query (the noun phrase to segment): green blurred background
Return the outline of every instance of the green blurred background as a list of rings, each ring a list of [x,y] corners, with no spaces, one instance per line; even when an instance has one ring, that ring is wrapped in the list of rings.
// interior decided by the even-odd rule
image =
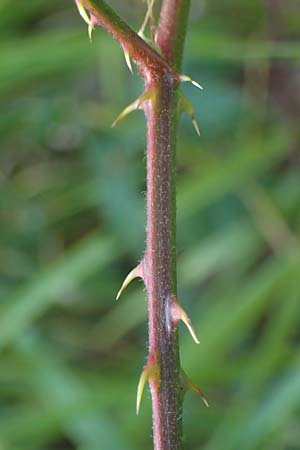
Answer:
[[[0,37],[1,228],[0,241],[0,450],[126,450],[151,449],[151,410],[148,390],[144,396],[139,417],[135,415],[135,388],[147,354],[146,298],[141,283],[132,284],[117,304],[114,299],[123,278],[143,254],[145,238],[145,123],[141,112],[133,114],[114,129],[109,127],[122,108],[140,94],[143,85],[136,72],[132,78],[125,65],[121,49],[103,30],[95,29],[92,46],[87,38],[87,30],[72,1],[38,0],[15,2],[0,0]],[[299,139],[300,85],[299,0],[193,0],[183,71],[205,86],[203,93],[185,85],[183,90],[193,101],[202,133],[199,140],[188,118],[183,116],[179,131],[178,156],[178,275],[180,300],[191,316],[202,343],[196,347],[184,328],[180,328],[182,364],[189,376],[205,391],[211,405],[207,410],[196,395],[187,393],[184,408],[186,450],[300,450],[300,313],[300,202]],[[110,1],[137,31],[142,21],[146,5],[142,0]]]

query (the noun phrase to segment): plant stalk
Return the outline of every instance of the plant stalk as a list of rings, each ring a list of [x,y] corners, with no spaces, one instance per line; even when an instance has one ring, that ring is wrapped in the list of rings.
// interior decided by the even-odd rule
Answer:
[[[163,56],[170,66],[177,70],[181,70],[183,52],[190,6],[190,0],[164,0],[162,4],[158,28],[157,43],[162,52]]]
[[[154,450],[179,450],[183,449],[182,428],[182,408],[183,394],[177,329],[172,322],[172,298],[177,295],[176,254],[176,138],[178,111],[177,88],[166,76],[159,81],[157,102],[145,110],[148,125],[147,148],[147,245],[145,257],[147,280],[149,323],[149,357],[155,356],[160,369],[160,378],[159,383],[150,379],[150,386],[152,402]],[[162,5],[157,36],[157,42],[168,64],[176,70],[180,70],[181,66],[184,39],[189,8],[189,1],[165,0]]]
[[[171,311],[171,301],[176,292],[176,234],[175,217],[176,213],[175,192],[175,141],[177,116],[176,101],[176,93],[172,82],[166,76],[161,78],[157,87],[157,99],[145,108],[148,129],[147,144],[147,242],[144,264],[145,281],[148,295],[149,343],[149,360],[157,365],[160,375],[159,380],[149,378],[152,401],[154,450],[178,450],[182,448],[182,435],[181,424],[182,408],[180,376],[180,365],[177,332],[172,322]]]
[[[98,24],[110,31],[136,63],[145,83],[145,90],[142,101],[138,103],[138,107],[144,110],[147,123],[147,226],[146,249],[142,262],[129,276],[130,280],[137,276],[142,277],[147,290],[148,302],[149,356],[141,378],[143,382],[148,378],[152,400],[154,450],[182,450],[182,409],[183,391],[178,342],[177,324],[182,312],[176,300],[177,285],[176,274],[176,192],[175,188],[176,168],[176,134],[178,115],[178,87],[180,80],[179,72],[181,65],[185,33],[190,3],[189,0],[163,0],[157,32],[157,43],[161,51],[161,55],[136,34],[103,0],[78,0],[89,13],[92,25]],[[124,286],[128,284],[125,279]]]

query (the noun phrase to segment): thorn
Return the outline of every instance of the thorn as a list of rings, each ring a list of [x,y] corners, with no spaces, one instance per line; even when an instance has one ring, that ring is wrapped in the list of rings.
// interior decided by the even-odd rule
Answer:
[[[187,375],[183,369],[181,369],[181,375],[182,385],[183,387],[185,392],[188,391],[192,391],[197,393],[201,398],[201,399],[206,407],[209,408],[209,404],[207,399],[206,397],[199,387],[195,384],[192,381]]]
[[[159,389],[160,385],[160,368],[159,364],[157,360],[156,353],[151,352],[148,358],[148,360],[142,372],[139,380],[137,392],[136,407],[136,413],[138,416],[141,401],[145,385],[147,381],[152,382],[152,388]]]
[[[138,415],[139,413],[140,405],[144,389],[145,385],[148,380],[150,375],[148,366],[146,365],[143,370],[140,377],[137,390],[136,407],[136,414]]]
[[[200,136],[200,132],[198,124],[195,117],[194,109],[192,104],[184,94],[181,90],[180,95],[180,112],[182,113],[187,112],[190,116],[192,123],[195,129],[198,136]]]
[[[90,42],[92,42],[92,33],[94,29],[94,25],[93,24],[91,20],[88,26],[88,34]]]
[[[116,126],[119,122],[132,112],[138,109],[141,103],[141,101],[139,97],[137,100],[136,100],[125,108],[118,116],[112,124],[111,126],[112,128]]]
[[[122,46],[125,59],[127,67],[133,75],[133,71],[131,63],[130,55],[128,50],[123,46]]]
[[[171,300],[171,310],[172,318],[175,324],[177,324],[179,320],[182,320],[187,327],[195,343],[199,344],[200,342],[193,327],[190,319],[187,314],[178,302],[178,301],[174,295]]]
[[[75,0],[79,13],[85,22],[89,25],[90,23],[90,19],[86,11],[81,2],[81,0]]]
[[[193,382],[190,382],[189,389],[197,393],[200,397],[202,401],[205,405],[207,407],[209,407],[210,406],[206,397],[200,388],[192,383]]]
[[[181,308],[181,317],[180,317],[183,322],[184,322],[188,329],[192,337],[196,344],[199,344],[200,342],[192,325],[191,322],[190,318],[188,316],[185,311]]]
[[[136,110],[141,106],[143,102],[150,99],[151,97],[154,98],[154,93],[153,89],[149,89],[151,90],[147,91],[143,94],[136,100],[132,103],[127,106],[119,115],[112,124],[111,126],[112,128],[116,126],[119,122],[132,112]]]
[[[209,405],[208,401],[206,397],[200,388],[191,381],[191,380],[186,374],[182,368],[181,370],[181,374],[183,387],[185,391],[190,390],[196,392],[201,398],[206,407],[209,407]]]
[[[193,80],[191,80],[191,83],[196,87],[201,90],[203,90],[203,87],[197,82]]]
[[[81,0],[75,0],[79,13],[85,22],[88,26],[88,34],[90,41],[91,43],[92,41],[92,32],[94,28],[94,24],[92,20],[89,16],[81,2]]]
[[[116,300],[118,300],[123,292],[126,288],[134,279],[139,278],[143,278],[141,263],[133,269],[127,276],[124,281],[116,297]]]
[[[203,88],[199,83],[195,81],[190,77],[186,75],[181,75],[183,74],[179,75],[179,80],[182,82],[190,82],[196,87],[201,90],[203,90]]]
[[[197,122],[195,118],[196,117],[191,117],[192,123],[196,132],[199,137],[200,135],[200,130]]]

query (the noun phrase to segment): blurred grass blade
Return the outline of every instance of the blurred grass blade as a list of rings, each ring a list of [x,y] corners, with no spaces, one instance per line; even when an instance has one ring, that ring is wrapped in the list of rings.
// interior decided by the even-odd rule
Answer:
[[[69,291],[78,286],[80,282],[93,273],[98,272],[115,258],[116,249],[112,240],[93,235],[85,239],[72,249],[58,262],[51,267],[36,275],[29,285],[8,301],[6,306],[2,308],[0,319],[0,349],[17,339],[28,326],[48,309],[55,302],[63,301],[64,295]]]

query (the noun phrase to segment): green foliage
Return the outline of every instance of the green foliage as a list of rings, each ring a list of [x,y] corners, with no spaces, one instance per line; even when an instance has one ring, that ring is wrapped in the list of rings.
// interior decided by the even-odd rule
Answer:
[[[131,286],[117,305],[113,300],[126,273],[132,268],[144,250],[145,130],[143,115],[135,114],[111,131],[110,125],[122,108],[141,93],[141,82],[129,75],[120,49],[103,31],[95,30],[91,46],[74,4],[55,1],[49,7],[41,0],[22,2],[21,8],[1,0],[0,89],[1,100],[0,123],[1,142],[0,329],[0,450],[44,450],[51,449],[108,450],[151,448],[149,423],[150,403],[145,396],[138,419],[135,415],[135,389],[144,360],[146,306],[141,285]],[[194,2],[190,30],[187,38],[185,70],[206,87],[202,94],[185,85],[184,91],[193,101],[202,134],[199,140],[186,116],[180,127],[178,155],[178,232],[179,296],[189,312],[202,343],[195,347],[185,329],[180,329],[182,367],[209,397],[211,408],[205,409],[198,398],[188,393],[185,402],[185,429],[187,448],[210,450],[299,450],[300,376],[299,327],[300,317],[299,246],[300,206],[299,159],[295,153],[299,125],[291,93],[296,85],[299,45],[291,40],[295,38],[293,2],[286,1],[286,18],[279,21],[285,41],[272,40],[260,2],[212,1],[202,10],[202,2]],[[139,7],[134,15],[132,6],[142,2],[128,1],[118,5],[138,30],[145,12]]]

